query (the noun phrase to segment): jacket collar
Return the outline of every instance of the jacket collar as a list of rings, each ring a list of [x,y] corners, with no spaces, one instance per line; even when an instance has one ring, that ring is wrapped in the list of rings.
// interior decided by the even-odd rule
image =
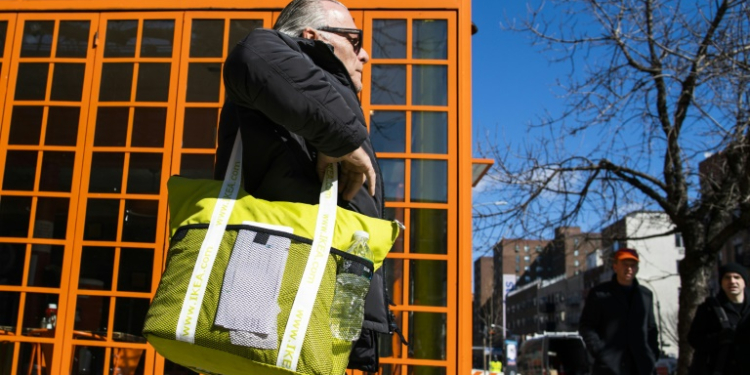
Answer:
[[[301,51],[312,59],[314,63],[334,76],[343,84],[354,90],[354,85],[345,67],[335,54],[333,46],[322,41],[302,38],[294,38]]]

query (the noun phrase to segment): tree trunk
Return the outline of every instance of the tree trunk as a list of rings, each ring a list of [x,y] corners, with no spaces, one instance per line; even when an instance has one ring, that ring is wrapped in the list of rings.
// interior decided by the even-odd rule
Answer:
[[[693,349],[688,342],[687,337],[697,308],[706,298],[709,294],[708,286],[715,263],[715,252],[702,251],[702,247],[688,247],[687,242],[685,258],[680,262],[679,266],[681,285],[679,296],[679,311],[678,322],[679,342],[678,375],[687,375],[689,366],[692,360]]]

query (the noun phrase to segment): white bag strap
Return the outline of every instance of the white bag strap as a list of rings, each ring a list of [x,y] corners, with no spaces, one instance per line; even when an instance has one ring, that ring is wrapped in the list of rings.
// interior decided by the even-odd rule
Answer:
[[[276,365],[296,372],[297,365],[317,294],[325,269],[325,265],[328,259],[335,225],[337,204],[337,168],[332,164],[326,168],[323,184],[321,189],[319,206],[314,236],[308,259],[295,300],[292,307],[278,354]]]
[[[200,308],[202,304],[211,271],[216,258],[221,241],[226,228],[227,221],[232,211],[241,184],[242,158],[242,145],[239,129],[234,144],[220,193],[213,211],[207,232],[199,252],[184,299],[176,330],[176,340],[194,344],[195,334]]]
[[[296,371],[297,366],[309,322],[331,247],[336,218],[338,185],[337,178],[337,168],[333,165],[329,165],[326,170],[320,196],[319,207],[313,241],[308,259],[297,294],[295,298],[279,351],[277,359],[277,366]],[[241,135],[238,131],[220,193],[211,218],[206,236],[201,246],[184,300],[176,331],[176,340],[194,343],[198,317],[210,275],[226,226],[227,221],[233,208],[240,187],[242,170],[242,150]]]

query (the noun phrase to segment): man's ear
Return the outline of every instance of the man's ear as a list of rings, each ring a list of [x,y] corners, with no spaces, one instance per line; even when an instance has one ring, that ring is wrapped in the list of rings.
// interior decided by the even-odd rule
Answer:
[[[318,34],[317,30],[314,29],[309,27],[307,27],[301,32],[301,37],[307,39],[317,39]]]

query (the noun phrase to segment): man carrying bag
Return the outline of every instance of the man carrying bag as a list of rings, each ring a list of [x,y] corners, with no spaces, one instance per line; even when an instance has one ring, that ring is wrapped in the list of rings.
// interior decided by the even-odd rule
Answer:
[[[224,177],[235,136],[242,129],[244,189],[253,196],[270,201],[284,201],[314,204],[318,202],[321,175],[329,163],[339,163],[339,207],[380,219],[384,210],[382,177],[369,138],[357,94],[362,88],[362,69],[370,57],[362,47],[363,39],[362,31],[357,29],[347,8],[336,0],[294,0],[283,9],[273,30],[259,29],[252,32],[233,49],[224,66],[226,100],[221,116],[215,173],[217,179]],[[365,307],[365,321],[360,339],[355,343],[348,367],[373,372],[378,370],[378,333],[392,333],[393,329],[381,267],[373,276]]]

